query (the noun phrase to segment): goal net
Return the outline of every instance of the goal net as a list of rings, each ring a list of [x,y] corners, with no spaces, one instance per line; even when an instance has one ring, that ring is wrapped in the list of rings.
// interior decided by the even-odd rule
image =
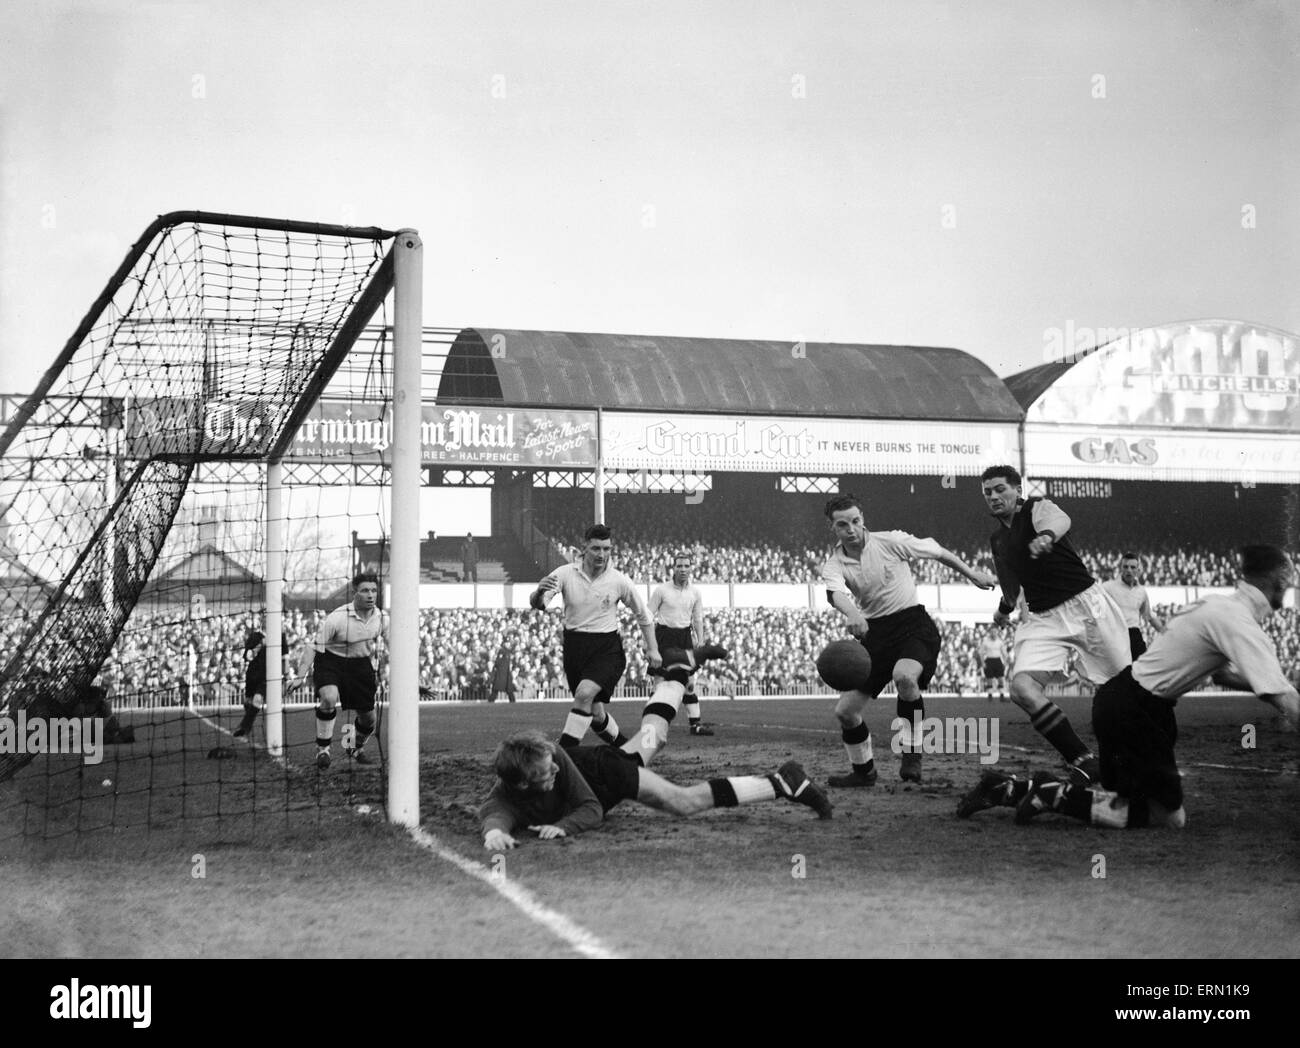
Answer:
[[[131,735],[133,709],[197,706],[230,699],[208,679],[207,669],[243,646],[248,630],[264,624],[265,462],[279,460],[394,284],[389,231],[193,212],[162,215],[141,236],[31,396],[9,414],[0,439],[0,547],[6,576],[0,710],[9,738],[0,748],[0,783],[44,753],[49,776],[68,771],[75,829],[87,820],[86,782],[110,783],[111,772],[56,752],[79,721],[115,710],[109,730]],[[312,560],[311,599],[327,598],[344,588],[354,566],[346,550],[298,551]],[[185,600],[182,577],[171,594],[165,592],[171,568],[204,559],[224,572],[219,600]],[[371,372],[382,368],[382,346],[376,346],[372,362],[354,362],[372,404],[391,393]],[[185,735],[204,719],[184,716],[174,751],[185,761],[206,758]],[[154,818],[167,803],[156,795],[157,768],[143,775],[145,817]],[[157,723],[151,737],[130,747],[136,757],[169,749]],[[123,793],[115,789],[105,824],[120,825]],[[178,673],[170,645],[183,652],[187,665]],[[152,585],[150,610],[133,611]],[[46,782],[44,818],[54,790]],[[30,726],[47,723],[43,739]]]

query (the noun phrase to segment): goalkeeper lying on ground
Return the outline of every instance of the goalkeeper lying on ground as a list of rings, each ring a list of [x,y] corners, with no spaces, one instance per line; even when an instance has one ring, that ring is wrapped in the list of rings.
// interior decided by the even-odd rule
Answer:
[[[696,667],[695,659],[725,657],[725,652],[711,647],[689,652],[671,648],[664,652],[663,678],[646,706],[639,735],[621,749],[606,745],[562,749],[535,731],[516,733],[501,744],[493,761],[498,780],[480,811],[485,848],[496,851],[512,848],[518,843],[513,834],[524,828],[547,840],[572,836],[599,826],[606,812],[627,799],[683,817],[718,807],[729,807],[783,798],[812,807],[823,820],[831,817],[832,805],[795,761],[786,762],[773,774],[719,778],[681,787],[644,767],[666,741],[667,727],[680,704],[689,677]]]

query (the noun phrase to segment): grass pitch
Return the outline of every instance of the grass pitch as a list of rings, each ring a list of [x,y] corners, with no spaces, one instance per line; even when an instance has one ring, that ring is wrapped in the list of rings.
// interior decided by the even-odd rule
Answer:
[[[924,784],[903,786],[888,744],[893,700],[880,700],[868,712],[882,777],[873,790],[829,791],[837,812],[829,823],[786,801],[712,812],[684,821],[625,802],[598,831],[568,841],[530,841],[499,859],[484,852],[473,812],[493,781],[486,764],[499,738],[521,727],[558,731],[566,706],[552,703],[422,708],[421,825],[443,845],[526,891],[533,901],[578,923],[615,954],[633,957],[1294,957],[1300,953],[1300,781],[1295,774],[1296,736],[1274,733],[1269,709],[1250,699],[1183,699],[1178,708],[1189,821],[1186,831],[1101,831],[1055,816],[1018,828],[1005,808],[958,821],[953,808],[982,769],[976,754],[927,755]],[[177,710],[137,724],[139,742],[88,768],[67,758],[41,758],[0,789],[0,868],[10,899],[0,920],[0,953],[9,956],[243,957],[576,957],[567,941],[523,914],[485,878],[474,878],[383,821],[383,775],[340,758],[323,774],[313,767],[311,711],[288,716],[289,766],[241,745],[233,759],[207,759],[211,748],[233,744],[216,726]],[[654,768],[678,783],[769,770],[795,758],[820,782],[845,766],[830,700],[705,702],[715,737],[691,737],[680,723]],[[1050,769],[1056,762],[1017,707],[980,699],[928,699],[929,716],[997,717],[1003,770]],[[1088,699],[1060,703],[1087,738]],[[625,729],[638,723],[639,703],[620,702],[613,709]],[[1256,748],[1243,749],[1243,724],[1257,724]]]

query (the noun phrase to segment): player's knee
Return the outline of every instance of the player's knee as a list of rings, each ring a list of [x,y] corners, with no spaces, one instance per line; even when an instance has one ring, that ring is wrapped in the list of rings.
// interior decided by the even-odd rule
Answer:
[[[322,720],[333,720],[337,715],[337,710],[332,705],[326,705],[325,699],[322,699],[316,710],[316,718]]]
[[[686,817],[695,813],[697,807],[692,801],[689,790],[672,784],[663,794],[663,808],[671,814],[680,817]]]
[[[895,670],[892,675],[892,681],[901,694],[906,691],[912,691],[919,690],[919,683],[918,674],[912,671],[899,670]]]

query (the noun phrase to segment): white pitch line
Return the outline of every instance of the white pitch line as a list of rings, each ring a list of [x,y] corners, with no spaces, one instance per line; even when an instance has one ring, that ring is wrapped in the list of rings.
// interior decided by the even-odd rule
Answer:
[[[604,944],[601,940],[569,918],[542,903],[523,887],[495,874],[485,866],[467,858],[442,844],[436,837],[419,827],[413,827],[409,832],[417,845],[455,866],[463,872],[489,885],[529,918],[553,933],[581,955],[593,959],[622,959],[621,955]],[[195,717],[224,734],[231,735],[229,731],[203,715],[187,710]],[[288,766],[282,758],[273,758],[283,765]]]
[[[491,871],[484,865],[469,859],[442,844],[436,837],[419,827],[413,827],[409,832],[417,844],[471,876],[487,884],[515,906],[527,917],[550,931],[583,956],[593,959],[622,959],[621,955],[604,944],[600,939],[568,918],[537,900],[527,889]]]

